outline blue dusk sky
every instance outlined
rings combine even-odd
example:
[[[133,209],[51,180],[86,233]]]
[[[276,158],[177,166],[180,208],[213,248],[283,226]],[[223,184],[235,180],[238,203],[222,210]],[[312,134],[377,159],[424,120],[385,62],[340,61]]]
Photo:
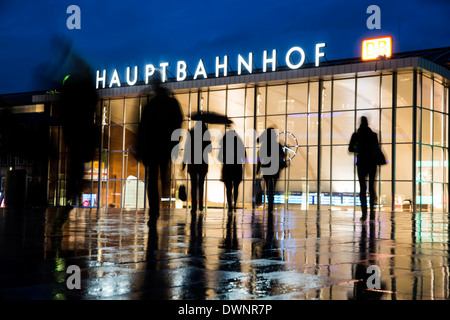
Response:
[[[174,75],[177,60],[187,61],[190,72],[194,72],[199,59],[203,59],[208,73],[214,72],[215,58],[229,55],[231,68],[236,69],[237,54],[245,56],[253,51],[256,66],[261,68],[263,51],[277,49],[280,55],[279,62],[284,65],[284,56],[289,48],[296,46],[303,48],[309,61],[314,62],[314,45],[323,42],[328,45],[324,50],[327,60],[361,57],[361,39],[387,35],[392,35],[394,44],[393,53],[450,46],[450,1],[441,0],[377,1],[316,1],[274,0],[183,1],[177,0],[155,1],[132,0],[120,1],[67,0],[15,1],[1,0],[0,5],[0,60],[0,94],[33,91],[50,89],[45,82],[39,81],[38,66],[55,59],[56,53],[51,41],[57,36],[63,36],[71,42],[75,50],[89,63],[93,70],[110,70],[117,69],[123,75],[127,66],[143,68],[148,62],[157,66],[162,62],[170,62],[169,71]],[[381,10],[381,30],[369,30],[365,23],[370,15],[365,12],[370,5],[378,5]],[[80,9],[81,29],[68,30],[66,22],[71,15],[65,12],[70,5],[77,5]]]

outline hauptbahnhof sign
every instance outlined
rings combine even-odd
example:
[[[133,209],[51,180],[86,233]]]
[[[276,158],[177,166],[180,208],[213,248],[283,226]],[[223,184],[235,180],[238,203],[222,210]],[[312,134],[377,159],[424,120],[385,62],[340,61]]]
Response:
[[[117,87],[121,87],[122,81],[119,76],[117,69],[113,69],[112,76],[108,78],[107,70],[96,70],[96,88]],[[306,59],[306,55],[302,47],[294,46],[287,51],[284,57],[287,67],[294,70],[302,67]],[[277,65],[277,50],[273,49],[271,53],[267,51],[263,51],[262,58],[262,72],[272,71],[276,71]],[[246,58],[238,53],[237,60],[237,74],[241,75],[244,69],[250,74],[253,73],[254,59],[254,55],[251,51]],[[216,56],[215,67],[215,77],[224,77],[228,76],[229,57],[226,55],[222,58]],[[186,62],[182,60],[176,62],[176,81],[185,81],[188,77],[188,66]],[[134,65],[132,73],[132,68],[126,66],[126,84],[130,86],[137,84],[139,75],[139,67]],[[192,80],[209,78],[203,59],[199,59]],[[326,47],[326,43],[317,43],[315,46],[315,67],[320,67],[320,58],[326,56],[322,48]],[[147,85],[157,69],[154,64],[146,64],[144,67],[144,81]],[[167,81],[167,74],[171,65],[169,62],[161,62],[158,67],[160,71],[162,83]]]

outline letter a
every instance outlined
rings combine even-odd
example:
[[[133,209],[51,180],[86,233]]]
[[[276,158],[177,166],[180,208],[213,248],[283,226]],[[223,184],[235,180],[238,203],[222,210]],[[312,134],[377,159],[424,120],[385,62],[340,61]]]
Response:
[[[367,274],[368,274],[373,272],[373,274],[367,279],[366,284],[369,289],[375,289],[379,290],[381,289],[380,276],[380,268],[377,266],[372,265],[367,268]]]
[[[81,29],[81,11],[78,5],[71,5],[67,8],[66,12],[67,14],[71,14],[73,15],[69,16],[66,22],[67,28],[71,30],[74,29]]]
[[[379,6],[375,5],[370,5],[367,9],[366,13],[368,14],[372,14],[367,20],[366,24],[368,29],[372,30],[373,29],[381,29],[381,10]]]
[[[67,269],[67,274],[73,273],[67,280],[66,282],[67,288],[71,290],[74,289],[81,289],[81,284],[80,267],[79,267],[75,265],[70,265]]]

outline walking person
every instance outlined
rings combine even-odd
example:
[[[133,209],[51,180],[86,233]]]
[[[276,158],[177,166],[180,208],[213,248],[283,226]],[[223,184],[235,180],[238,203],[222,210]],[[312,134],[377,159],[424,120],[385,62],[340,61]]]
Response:
[[[243,167],[245,164],[246,153],[244,143],[238,135],[235,130],[228,130],[220,142],[219,160],[223,163],[221,177],[221,181],[225,183],[227,197],[228,209],[228,213],[236,212],[236,207],[239,190],[239,186],[242,181],[243,175]]]
[[[143,108],[141,119],[138,130],[138,148],[137,152],[139,159],[143,162],[147,169],[147,193],[149,201],[149,222],[156,222],[159,216],[160,206],[160,198],[158,182],[158,177],[161,176],[162,192],[165,193],[170,189],[170,174],[171,152],[174,147],[178,144],[178,141],[172,141],[171,137],[174,130],[181,128],[183,117],[181,109],[178,102],[175,98],[170,97],[169,92],[162,84],[159,74],[154,76],[155,77],[152,84],[155,95]]]
[[[204,189],[204,184],[207,172],[208,172],[208,161],[207,163],[208,153],[212,152],[211,137],[204,122],[200,121],[196,121],[194,127],[190,130],[188,135],[187,135],[183,159],[183,171],[187,164],[187,170],[190,176],[191,182],[191,197],[192,203],[191,214],[196,214],[198,208],[201,212],[203,211]]]
[[[260,136],[257,141],[261,143],[257,167],[257,174],[261,173],[264,179],[266,191],[267,191],[268,205],[268,213],[272,215],[274,204],[274,196],[276,185],[280,175],[281,170],[286,167],[285,155],[283,147],[277,140],[277,134],[274,128],[267,128]]]
[[[376,133],[372,131],[368,125],[368,121],[366,117],[362,115],[360,125],[357,131],[353,133],[349,145],[348,150],[355,153],[357,160],[357,170],[360,189],[360,197],[362,214],[361,221],[367,220],[367,199],[366,195],[367,189],[367,176],[368,178],[369,187],[368,185],[370,200],[370,220],[375,220],[375,205],[376,201],[375,180],[377,169],[377,164],[378,138]]]

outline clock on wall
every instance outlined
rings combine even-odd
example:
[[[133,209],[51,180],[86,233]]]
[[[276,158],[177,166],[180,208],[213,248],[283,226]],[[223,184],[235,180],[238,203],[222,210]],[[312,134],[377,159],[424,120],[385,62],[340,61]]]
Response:
[[[283,145],[283,149],[287,157],[286,161],[292,161],[293,158],[297,155],[298,151],[299,143],[297,138],[294,134],[293,132],[287,131],[283,131],[278,133],[279,138],[279,142]]]

